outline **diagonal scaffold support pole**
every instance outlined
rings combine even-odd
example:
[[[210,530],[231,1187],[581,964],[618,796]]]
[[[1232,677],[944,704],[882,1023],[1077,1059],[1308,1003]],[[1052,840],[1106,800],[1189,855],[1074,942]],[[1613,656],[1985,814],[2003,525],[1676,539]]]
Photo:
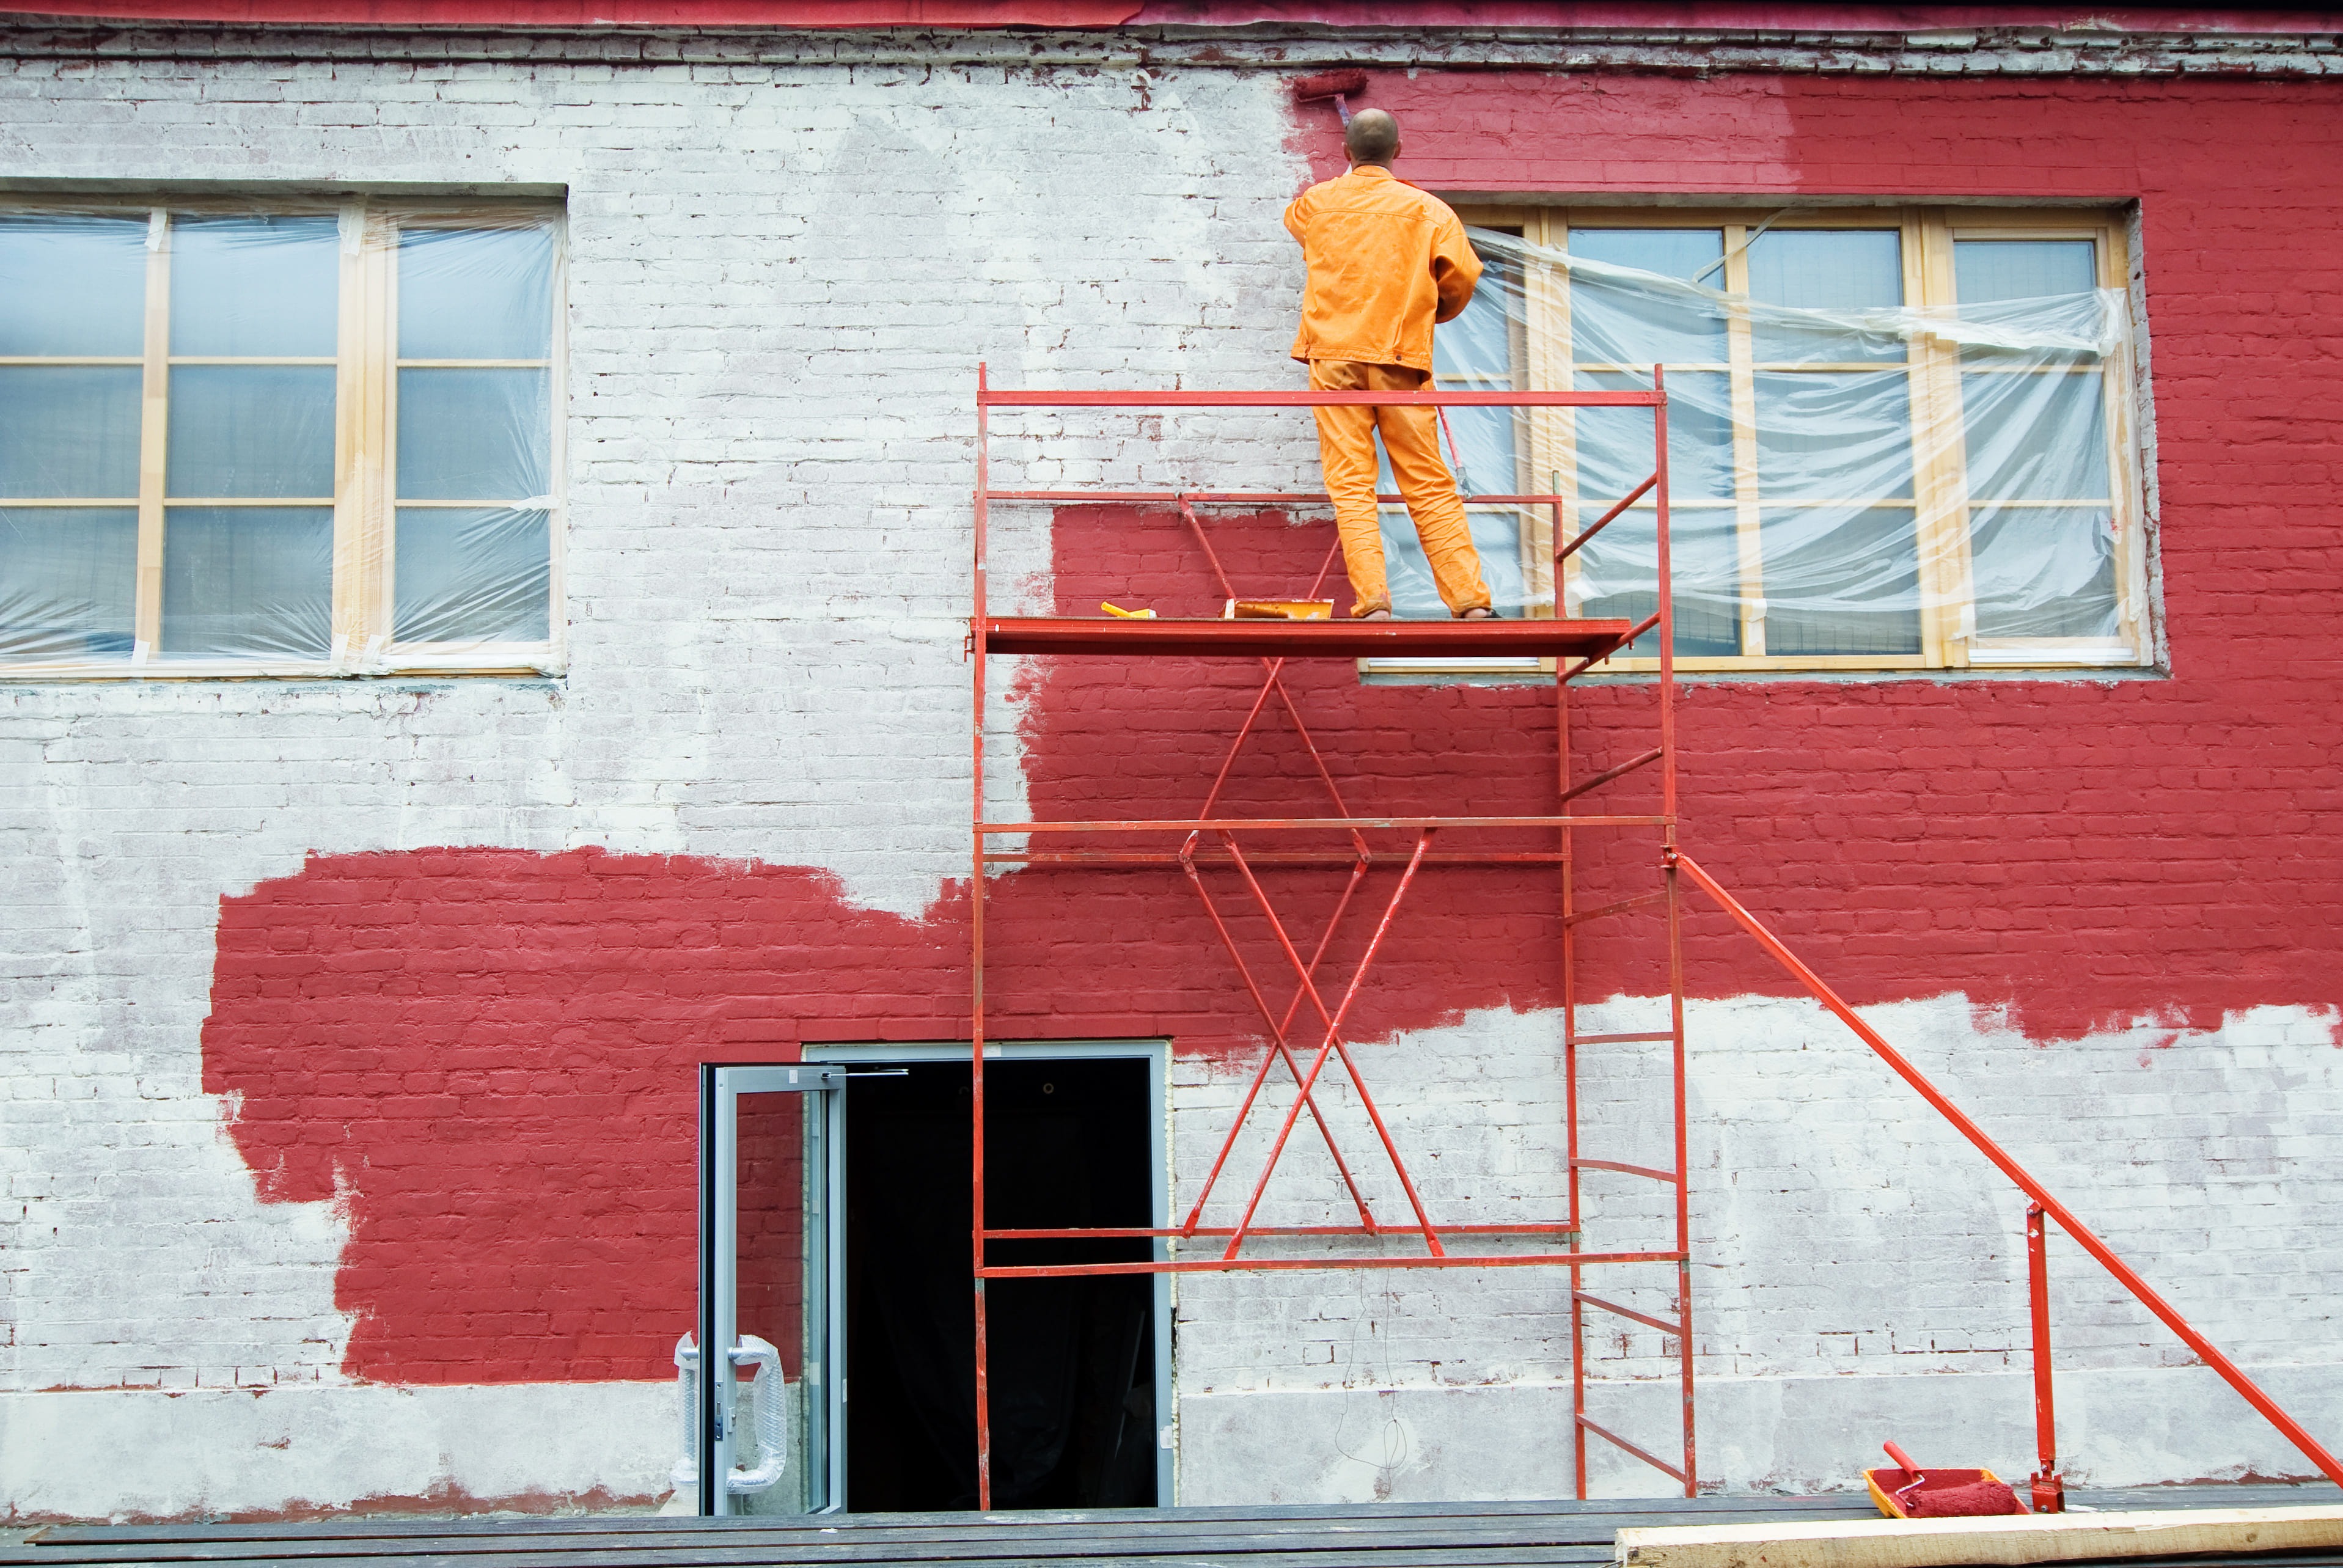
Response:
[[[1362,1227],[1370,1234],[1381,1233],[1368,1202],[1343,1158],[1336,1140],[1291,1051],[1290,1033],[1299,997],[1282,1022],[1276,1018],[1193,861],[1192,853],[1183,853],[1181,864],[1273,1040],[1270,1050],[1265,1051],[1182,1230],[1192,1236],[1201,1224],[1204,1208],[1245,1124],[1273,1062],[1282,1058],[1292,1076],[1359,1213]],[[1325,954],[1342,915],[1366,872],[1364,864],[1355,868],[1310,964],[1313,972]]]
[[[2343,1485],[2343,1464],[2236,1364],[2191,1324],[2069,1209],[1968,1117],[1754,915],[1689,857],[1672,848],[1666,859],[1713,900],[1829,1010],[1858,1036],[1893,1070],[2147,1309],[2327,1477]]]
[[[1227,849],[1301,980],[1303,990],[1325,1023],[1325,1035],[1301,1089],[1305,1099],[1314,1086],[1330,1056],[1338,1051],[1399,1178],[1433,1257],[1443,1256],[1445,1250],[1384,1121],[1341,1039],[1341,1029],[1393,924],[1393,919],[1422,866],[1435,829],[1420,829],[1416,846],[1352,976],[1339,1006],[1330,1012],[1231,832],[1222,833]],[[1242,1216],[1222,1257],[1236,1258],[1298,1117],[1302,1101],[1299,1098],[1286,1116],[1269,1153]]]

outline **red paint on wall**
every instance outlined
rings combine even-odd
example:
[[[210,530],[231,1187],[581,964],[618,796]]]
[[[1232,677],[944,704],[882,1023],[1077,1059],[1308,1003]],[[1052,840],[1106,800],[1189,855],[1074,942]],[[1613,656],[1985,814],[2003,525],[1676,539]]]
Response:
[[[2258,1003],[2332,1003],[2332,976],[2308,932],[2343,929],[2342,777],[2330,731],[2343,632],[2332,583],[2331,486],[2343,440],[2322,413],[2343,401],[2343,262],[2324,236],[2343,186],[2343,88],[2317,85],[1424,76],[1374,88],[1407,119],[1412,176],[1446,186],[2141,196],[2154,346],[2172,678],[1709,682],[1690,688],[1681,712],[1686,844],[1857,1003],[1962,991],[2047,1041],[2147,1014],[2177,1030]],[[822,873],[667,858],[458,849],[328,858],[223,905],[205,1074],[268,1200],[346,1201],[351,1228],[338,1298],[358,1319],[347,1365],[357,1376],[420,1382],[659,1377],[689,1312],[694,1062],[790,1057],[801,1040],[965,1038],[965,885],[913,920],[854,909]],[[1169,873],[1022,873],[1000,879],[988,928],[997,1032],[1061,1038],[1165,1034],[1216,1053],[1240,1053],[1252,1019],[1190,896]],[[1186,811],[1258,678],[1242,667],[1068,667],[1033,676],[1024,694],[1031,803],[1042,817]],[[1353,804],[1378,809],[1539,810],[1550,800],[1551,694],[1536,689],[1362,688],[1346,668],[1288,668]],[[1525,872],[1430,875],[1360,1010],[1360,1037],[1554,999],[1550,879]],[[1070,511],[1057,526],[1056,593],[1069,612],[1111,598],[1201,609],[1217,594],[1171,519]],[[1324,528],[1260,519],[1223,530],[1245,588],[1305,586],[1326,546]],[[1702,996],[1788,989],[1720,918],[1697,910],[1687,927],[1689,983]],[[1583,770],[1623,760],[1645,745],[1650,687],[1587,690],[1574,729]],[[1316,811],[1324,799],[1292,749],[1262,747],[1235,770],[1232,799],[1253,812]],[[1596,928],[1589,959],[1612,988],[1654,990],[1649,919]],[[1313,933],[1335,879],[1297,871],[1270,880]],[[1264,927],[1219,882],[1254,962],[1277,973]],[[1628,873],[1624,842],[1589,866],[1593,897]],[[1649,799],[1648,776],[1623,786],[1621,807]]]

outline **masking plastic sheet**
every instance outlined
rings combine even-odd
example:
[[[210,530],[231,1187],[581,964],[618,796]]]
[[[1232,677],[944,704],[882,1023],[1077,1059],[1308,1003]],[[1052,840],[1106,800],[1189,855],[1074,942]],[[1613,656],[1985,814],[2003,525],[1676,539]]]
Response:
[[[1477,227],[1470,236],[1488,266],[1472,306],[1435,337],[1442,388],[1645,389],[1655,362],[1666,366],[1676,647],[1684,655],[1919,655],[1927,609],[1955,636],[2105,642],[2121,637],[2116,548],[2127,469],[2109,442],[2110,368],[2128,351],[2129,313],[2121,291],[2096,288],[2088,242],[1998,242],[1959,248],[1958,307],[1906,307],[1895,230],[1766,231],[1748,246],[1748,296],[1709,287],[1724,260],[1718,230],[1575,230],[1568,254]],[[1451,437],[1467,494],[1564,493],[1580,503],[1568,528],[1594,521],[1653,468],[1652,418],[1644,408],[1531,411],[1449,409]],[[1647,504],[1621,517],[1579,551],[1563,575],[1565,614],[1643,618],[1657,606],[1655,524]],[[1476,509],[1475,528],[1501,613],[1521,614],[1554,602],[1524,537],[1534,520],[1517,508]],[[1395,603],[1403,616],[1443,613],[1403,511],[1393,508],[1385,522]],[[1656,653],[1656,632],[1633,651]]]
[[[550,216],[345,204],[304,211],[141,208],[0,211],[0,661],[10,665],[304,666],[349,672],[491,656],[550,642],[555,511],[553,378],[558,219]]]

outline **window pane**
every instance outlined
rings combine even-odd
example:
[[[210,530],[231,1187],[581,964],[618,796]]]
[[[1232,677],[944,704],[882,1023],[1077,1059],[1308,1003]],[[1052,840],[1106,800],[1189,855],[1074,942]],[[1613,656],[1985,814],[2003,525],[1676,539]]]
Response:
[[[173,508],[166,515],[161,643],[164,654],[320,659],[329,651],[334,517],[327,508]]]
[[[2090,240],[1957,240],[1955,245],[1956,291],[1959,301],[1966,305],[2085,293],[2097,287],[2097,246]]]
[[[1725,323],[1712,301],[1611,282],[1590,273],[1577,273],[1571,282],[1572,357],[1579,364],[1721,363],[1727,358]],[[1573,256],[1690,281],[1723,256],[1722,229],[1572,229],[1567,246]],[[1712,270],[1704,281],[1713,289],[1720,279]]]
[[[1403,508],[1385,507],[1382,516],[1387,586],[1398,618],[1446,618],[1450,613],[1439,594],[1422,545]],[[1523,612],[1524,587],[1517,514],[1510,509],[1471,508],[1467,517],[1494,611],[1502,617],[1520,617]]]
[[[1671,511],[1671,532],[1675,650],[1678,655],[1736,655],[1740,652],[1738,558],[1732,510]],[[1656,520],[1654,513],[1639,508],[1619,518],[1574,557],[1578,571],[1575,615],[1592,618],[1621,618],[1638,622],[1656,609]],[[1637,639],[1626,652],[1633,657],[1657,657],[1659,638],[1656,628]]]
[[[1906,508],[1798,508],[1765,510],[1759,518],[1765,609],[1766,655],[1916,654],[1921,650],[1917,538],[1915,512]]]
[[[1729,499],[1733,496],[1729,378],[1722,373],[1679,372],[1667,377],[1671,498],[1675,499]],[[1605,506],[1630,492],[1654,467],[1654,414],[1645,407],[1574,409],[1579,498]],[[1580,373],[1574,377],[1580,390],[1644,390],[1648,379],[1624,373]]]
[[[53,497],[135,499],[138,492],[139,427],[143,370],[136,367],[0,367],[0,498]]]
[[[1719,270],[1714,266],[1724,256],[1722,228],[1683,228],[1614,229],[1574,227],[1568,232],[1567,244],[1570,255],[1687,281],[1703,281],[1715,287]]]
[[[0,216],[0,356],[136,356],[143,355],[147,219],[57,216]]]
[[[1904,371],[1875,373],[1785,372],[1755,375],[1759,480],[1766,498],[1842,498],[1853,500],[1911,497],[1913,481],[1908,381]]]
[[[2108,500],[2109,497],[2103,376],[2095,368],[2082,372],[1966,374],[1961,380],[1970,497],[1989,499]]]
[[[549,443],[548,377],[540,369],[403,369],[398,372],[397,494],[405,499],[524,500],[548,492],[547,450]]]
[[[171,368],[166,493],[176,498],[331,498],[335,493],[336,370],[330,367],[180,366]]]
[[[1900,307],[1904,302],[1900,234],[1893,230],[1769,231],[1757,236],[1747,250],[1750,296],[1753,300],[1792,307],[1838,310]],[[1903,340],[1886,335],[1817,330],[1767,321],[1760,312],[1752,324],[1753,353],[1758,362],[1902,360],[1909,357]]]
[[[402,358],[544,358],[549,355],[554,237],[549,226],[505,229],[402,229],[400,236],[398,278],[398,357]]]
[[[133,649],[137,520],[134,508],[0,508],[0,658],[35,660],[126,657]]]
[[[1971,513],[1971,561],[1976,597],[1976,633],[1981,638],[2059,638],[2112,639],[2120,636],[2115,569],[2115,535],[2112,516],[2105,508],[1976,508]]]
[[[540,642],[549,638],[549,518],[547,512],[502,508],[455,509],[407,509],[398,513],[396,543],[396,641],[401,644],[482,640]]]
[[[327,357],[337,354],[339,250],[337,221],[331,216],[209,218],[174,216],[170,239],[171,353],[192,356]]]

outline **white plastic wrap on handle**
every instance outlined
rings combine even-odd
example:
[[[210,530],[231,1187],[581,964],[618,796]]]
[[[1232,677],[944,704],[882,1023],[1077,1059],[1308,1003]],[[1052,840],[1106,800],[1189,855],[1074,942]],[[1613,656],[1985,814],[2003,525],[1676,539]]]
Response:
[[[770,1342],[745,1334],[729,1352],[734,1369],[756,1366],[757,1438],[760,1448],[760,1462],[752,1470],[734,1469],[727,1479],[727,1493],[739,1494],[769,1489],[780,1480],[787,1463],[785,1405],[786,1400],[779,1351]]]
[[[757,1436],[761,1462],[753,1469],[734,1468],[726,1479],[726,1493],[735,1496],[769,1489],[781,1479],[787,1465],[787,1422],[779,1352],[771,1343],[755,1336],[743,1335],[729,1353],[734,1369],[756,1368]],[[698,1417],[697,1384],[699,1357],[689,1332],[679,1337],[673,1358],[679,1370],[679,1396],[681,1428],[681,1454],[669,1477],[678,1491],[697,1488]]]
[[[677,1492],[696,1491],[698,1476],[698,1429],[697,1382],[699,1357],[691,1334],[687,1332],[679,1340],[673,1355],[679,1376],[679,1401],[680,1422],[679,1457],[670,1472],[670,1481]]]

